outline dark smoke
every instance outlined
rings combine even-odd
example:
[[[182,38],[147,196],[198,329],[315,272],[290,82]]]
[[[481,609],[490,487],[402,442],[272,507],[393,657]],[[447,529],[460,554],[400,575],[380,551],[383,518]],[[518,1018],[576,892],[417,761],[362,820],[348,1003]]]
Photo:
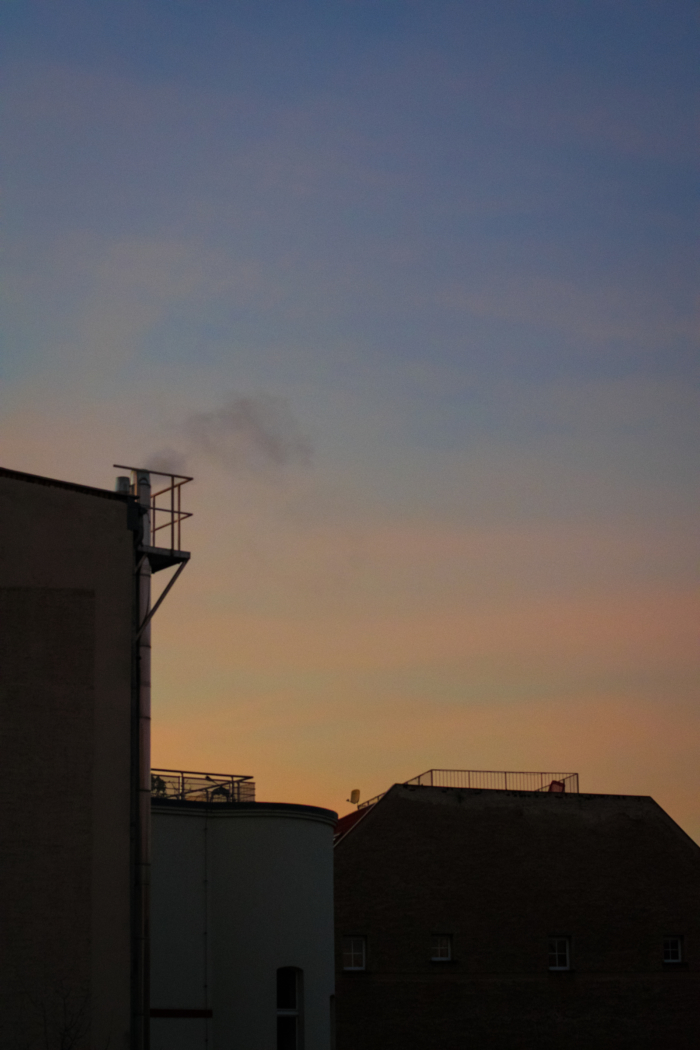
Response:
[[[168,447],[162,449],[146,458],[146,462],[149,468],[155,471],[161,471],[181,475],[187,475],[187,457],[181,452],[173,448]]]
[[[311,458],[311,446],[300,430],[285,399],[269,395],[233,397],[220,408],[213,411],[190,414],[177,429],[181,438],[176,447],[162,449],[148,460],[152,468],[187,474],[187,465],[190,457],[207,459],[230,471],[266,471],[296,465],[307,465]]]

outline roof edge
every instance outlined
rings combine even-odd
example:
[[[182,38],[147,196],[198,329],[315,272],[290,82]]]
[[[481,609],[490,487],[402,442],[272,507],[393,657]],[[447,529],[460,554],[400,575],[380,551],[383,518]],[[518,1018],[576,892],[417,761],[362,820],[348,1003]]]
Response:
[[[336,834],[334,841],[334,849],[342,842],[372,813],[376,810],[377,806],[385,799],[389,792],[382,794],[372,805],[366,807],[361,811],[358,810],[354,813],[347,814],[337,822],[339,823],[349,817],[356,817],[346,829]]]
[[[569,800],[587,798],[632,799],[648,801],[658,805],[651,795],[610,793],[578,792],[552,792],[497,788],[460,787],[454,786],[428,785],[419,785],[403,783],[395,783],[385,794],[395,789],[404,789],[410,792],[423,791],[427,790],[440,793],[457,792],[473,795],[485,794],[489,795],[549,798],[554,797],[560,799],[565,798]]]
[[[336,812],[325,808],[302,804],[266,802],[210,802],[190,800],[152,798],[152,810],[174,811],[179,810],[194,815],[205,813],[208,817],[217,815],[226,816],[273,817],[278,816],[314,820],[335,826],[338,816]]]
[[[118,492],[61,480],[0,467],[0,476],[13,480],[34,484],[65,489],[89,495],[115,500],[126,504],[130,498],[128,494]]]

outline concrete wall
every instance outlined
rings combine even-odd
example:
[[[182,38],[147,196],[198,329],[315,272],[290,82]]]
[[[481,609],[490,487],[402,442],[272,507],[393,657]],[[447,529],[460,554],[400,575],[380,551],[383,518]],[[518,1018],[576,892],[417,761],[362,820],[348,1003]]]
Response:
[[[336,845],[337,1046],[339,1050],[455,1050],[471,1044],[495,1050],[528,1047],[577,1050],[656,1050],[668,1046],[691,1049],[700,1043],[700,850],[649,797],[520,793],[395,785]],[[366,937],[368,963],[364,972],[342,971],[342,936]],[[548,971],[548,938],[554,934],[571,937],[571,971]],[[683,965],[663,964],[663,937],[683,935],[686,957]],[[454,954],[450,963],[431,962],[431,934],[452,935]]]
[[[0,1047],[28,1049],[65,1046],[77,1050],[125,1050],[130,1040],[130,742],[133,537],[127,526],[127,500],[108,493],[0,471],[0,713],[2,816],[0,823]]]
[[[330,1050],[330,1008],[334,988],[333,955],[332,839],[335,813],[311,807],[267,803],[215,804],[156,802],[153,807],[152,922],[152,1008],[173,1011],[211,1011],[212,1017],[154,1017],[151,1024],[152,1050],[273,1050],[276,1045],[276,972],[279,967],[297,967],[303,971],[304,1001],[303,1013],[304,1050]]]

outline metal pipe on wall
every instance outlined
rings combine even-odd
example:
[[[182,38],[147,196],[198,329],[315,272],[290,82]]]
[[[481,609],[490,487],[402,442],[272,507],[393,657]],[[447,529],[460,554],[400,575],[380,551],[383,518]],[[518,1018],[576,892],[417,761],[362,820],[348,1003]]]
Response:
[[[139,560],[136,582],[137,629],[135,638],[136,658],[137,699],[135,715],[137,722],[135,735],[136,753],[133,757],[136,794],[135,874],[134,1015],[133,1050],[148,1050],[150,1026],[149,974],[150,970],[149,936],[150,914],[151,812],[151,622],[150,618],[151,596],[151,565],[146,555]],[[134,471],[135,492],[142,517],[142,545],[151,545],[151,487],[150,472],[143,470]]]
[[[151,619],[179,577],[189,559],[189,553],[179,550],[181,520],[192,515],[181,510],[180,487],[193,478],[154,471],[171,482],[162,490],[151,492],[151,470],[115,463],[116,468],[131,471],[130,477],[117,476],[116,491],[132,497],[129,503],[129,527],[136,532],[133,601],[131,742],[131,816],[132,956],[131,979],[132,1027],[130,1050],[148,1050],[150,1039],[150,926],[151,802]],[[155,605],[151,607],[151,572],[178,565]],[[168,525],[170,532],[171,549],[155,547],[155,533]],[[155,526],[156,509],[171,516],[167,525]],[[171,507],[156,507],[157,498],[168,493]]]

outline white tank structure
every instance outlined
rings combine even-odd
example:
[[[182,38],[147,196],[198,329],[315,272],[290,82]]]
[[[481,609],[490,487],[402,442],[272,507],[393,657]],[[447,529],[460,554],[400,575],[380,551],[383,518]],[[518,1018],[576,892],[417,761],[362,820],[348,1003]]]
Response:
[[[254,785],[250,777],[152,770],[151,1050],[331,1050],[334,979],[333,928],[333,836],[337,815],[332,811],[311,806],[254,801]]]

